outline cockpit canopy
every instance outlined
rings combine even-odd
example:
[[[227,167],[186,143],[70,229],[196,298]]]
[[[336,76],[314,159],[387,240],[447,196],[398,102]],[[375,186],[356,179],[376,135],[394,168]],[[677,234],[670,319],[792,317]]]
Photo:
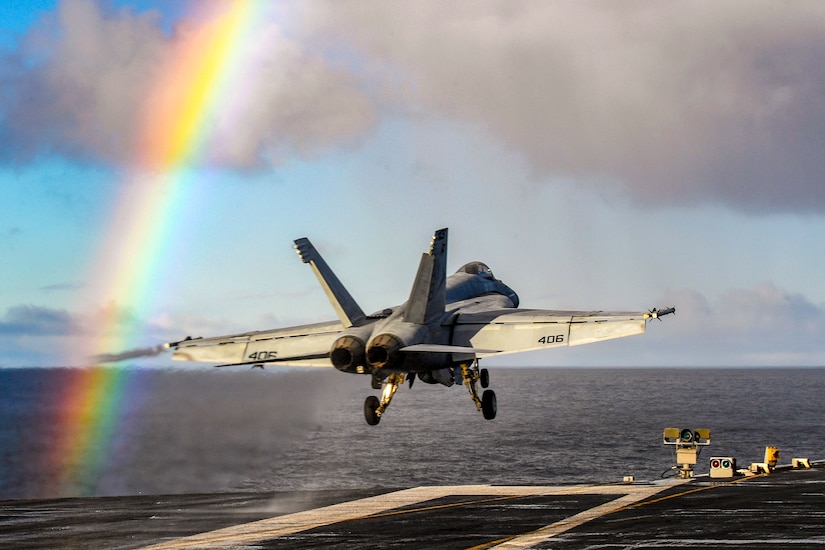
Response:
[[[479,275],[488,280],[495,280],[495,278],[490,267],[482,262],[475,261],[466,264],[459,269],[456,273],[466,273],[475,275]]]
[[[483,262],[475,261],[464,265],[453,275],[448,277],[446,285],[447,289],[446,302],[451,303],[492,294],[500,294],[510,299],[510,305],[501,307],[518,307],[519,299],[515,292],[502,282],[496,279],[490,267]]]

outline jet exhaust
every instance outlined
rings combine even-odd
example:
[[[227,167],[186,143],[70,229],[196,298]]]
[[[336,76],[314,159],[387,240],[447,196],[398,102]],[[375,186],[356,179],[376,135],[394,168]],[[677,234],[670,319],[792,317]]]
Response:
[[[367,350],[367,359],[372,366],[378,368],[396,369],[402,367],[405,359],[404,355],[400,350],[406,345],[397,336],[390,334],[380,334],[372,339],[370,346]]]
[[[330,358],[333,365],[337,370],[344,372],[357,372],[358,367],[364,367],[366,364],[366,358],[365,343],[360,338],[350,335],[346,335],[337,339],[333,345],[330,354]]]
[[[400,323],[393,326],[391,331],[381,332],[370,339],[367,346],[367,361],[373,368],[394,371],[413,370],[418,372],[432,368],[431,358],[425,354],[415,354],[411,358],[409,352],[402,350],[410,345],[428,343],[432,343],[432,336],[426,326],[412,323]]]
[[[157,356],[167,351],[169,349],[164,345],[159,345],[150,347],[133,349],[118,353],[105,353],[96,355],[89,358],[96,363],[106,363],[117,362],[129,359],[151,357]]]
[[[362,326],[351,327],[343,331],[339,337],[335,340],[330,350],[330,360],[335,368],[340,371],[350,373],[362,374],[370,371],[367,360],[366,345],[370,338],[374,329],[372,324]]]

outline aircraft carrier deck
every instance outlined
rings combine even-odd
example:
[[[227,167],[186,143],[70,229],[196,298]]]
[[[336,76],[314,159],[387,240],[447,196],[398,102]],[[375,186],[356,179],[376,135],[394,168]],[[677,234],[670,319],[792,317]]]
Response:
[[[456,486],[344,491],[237,493],[198,495],[142,496],[0,501],[0,547],[18,549],[148,548],[159,549],[252,548],[261,549],[300,548],[646,548],[820,548],[825,546],[825,464],[817,462],[809,469],[778,468],[769,474],[720,480],[702,476],[686,480],[598,485],[530,486]]]

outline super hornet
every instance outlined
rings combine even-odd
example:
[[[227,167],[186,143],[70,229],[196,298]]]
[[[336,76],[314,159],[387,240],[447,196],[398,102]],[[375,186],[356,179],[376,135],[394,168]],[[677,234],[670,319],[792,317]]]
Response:
[[[382,389],[381,398],[370,395],[363,404],[367,424],[378,425],[398,388],[407,379],[411,388],[416,377],[424,383],[449,385],[464,382],[474,403],[486,419],[495,419],[497,408],[495,392],[489,389],[489,371],[479,368],[479,359],[503,354],[548,348],[578,345],[644,333],[647,321],[675,312],[673,307],[637,312],[571,311],[518,309],[519,299],[514,291],[495,277],[488,266],[478,261],[466,264],[448,278],[446,272],[447,228],[436,231],[428,252],[423,253],[408,302],[366,315],[306,237],[293,242],[302,261],[310,265],[337,313],[337,321],[208,338],[191,338],[166,344],[176,360],[214,362],[222,366],[245,365],[333,366],[341,372],[370,376],[373,389]],[[479,398],[477,387],[486,388]]]

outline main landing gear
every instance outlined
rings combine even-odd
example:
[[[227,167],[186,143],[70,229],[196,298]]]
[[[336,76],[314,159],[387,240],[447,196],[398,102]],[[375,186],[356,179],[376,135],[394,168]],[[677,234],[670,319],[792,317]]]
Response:
[[[406,376],[402,373],[392,373],[385,381],[383,387],[382,395],[380,400],[374,396],[368,396],[365,401],[364,406],[364,411],[366,422],[370,425],[377,425],[380,421],[381,416],[389,405],[399,386],[404,380]],[[375,387],[377,378],[373,378],[373,387]]]
[[[490,420],[496,418],[497,408],[496,396],[493,390],[485,389],[480,399],[477,390],[477,383],[483,388],[489,387],[489,373],[487,369],[480,369],[477,358],[471,363],[462,363],[458,365],[463,380],[477,409],[481,411],[485,419]],[[392,373],[383,381],[377,376],[373,376],[372,386],[375,390],[383,388],[380,400],[377,396],[368,396],[364,403],[364,411],[366,422],[372,426],[377,425],[399,387],[405,380],[405,373]],[[415,373],[410,373],[410,387],[414,379]]]
[[[476,384],[480,383],[483,389],[489,387],[489,371],[486,369],[479,369],[478,359],[475,359],[473,363],[464,363],[460,364],[462,377],[471,397],[479,410],[481,411],[485,419],[490,420],[495,418],[497,410],[496,396],[493,390],[486,389],[479,400]]]

